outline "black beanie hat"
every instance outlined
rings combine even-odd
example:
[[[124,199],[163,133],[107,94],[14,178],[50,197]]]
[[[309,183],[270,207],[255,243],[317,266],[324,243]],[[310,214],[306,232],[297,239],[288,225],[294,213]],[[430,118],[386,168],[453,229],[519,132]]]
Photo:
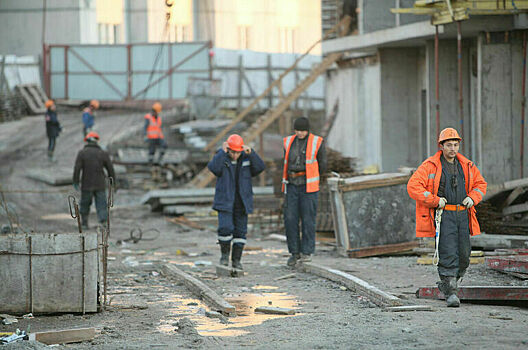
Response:
[[[309,123],[309,119],[305,117],[298,117],[294,122],[294,130],[301,131],[309,131],[310,127]]]

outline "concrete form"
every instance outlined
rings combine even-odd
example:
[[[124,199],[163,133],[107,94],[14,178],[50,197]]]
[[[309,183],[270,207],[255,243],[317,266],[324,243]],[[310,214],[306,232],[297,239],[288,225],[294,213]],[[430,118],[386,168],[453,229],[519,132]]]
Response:
[[[436,137],[437,133],[436,118],[434,39],[435,27],[423,21],[424,16],[420,22],[370,32],[363,27],[362,35],[344,37],[323,42],[323,53],[346,52],[350,59],[340,63],[338,70],[330,70],[327,86],[327,108],[330,109],[338,99],[341,106],[328,139],[329,146],[348,156],[359,158],[360,168],[388,172],[395,171],[402,166],[417,166],[437,150]],[[474,161],[490,184],[497,184],[521,177],[521,128],[521,121],[523,68],[522,29],[527,28],[524,16],[473,17],[462,23],[462,90],[463,96],[462,115],[459,106],[459,88],[457,62],[456,24],[439,26],[439,90],[440,130],[449,126],[464,132],[461,153]],[[528,142],[524,142],[524,175],[528,170]],[[369,4],[362,12],[375,11]],[[368,79],[363,78],[369,72]]]
[[[32,233],[30,234],[16,234],[0,235],[0,280],[3,286],[0,290],[0,312],[14,314],[35,313],[33,314],[68,312],[96,312],[98,304],[97,284],[100,270],[98,263],[99,254],[97,233],[71,234]]]

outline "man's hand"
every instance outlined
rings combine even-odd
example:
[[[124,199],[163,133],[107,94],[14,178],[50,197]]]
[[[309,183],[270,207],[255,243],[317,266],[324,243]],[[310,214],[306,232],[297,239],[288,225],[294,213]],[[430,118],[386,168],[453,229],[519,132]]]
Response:
[[[227,142],[223,142],[222,147],[223,150],[226,154],[228,150],[228,146]]]
[[[76,190],[74,191],[80,192],[80,188],[78,183],[73,183],[73,188]]]
[[[243,147],[243,152],[249,155],[252,151],[251,147],[250,147],[246,145],[241,146]]]
[[[442,197],[441,196],[439,202],[438,207],[439,209],[443,209],[445,206],[447,202],[446,198]]]
[[[465,198],[462,203],[465,207],[469,209],[470,208],[474,205],[474,202],[469,196]]]

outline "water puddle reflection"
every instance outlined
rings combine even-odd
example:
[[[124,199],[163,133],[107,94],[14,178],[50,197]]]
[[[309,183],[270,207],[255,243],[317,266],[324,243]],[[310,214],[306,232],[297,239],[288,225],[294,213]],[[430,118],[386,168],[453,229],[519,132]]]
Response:
[[[249,333],[250,332],[240,328],[258,325],[267,320],[284,317],[292,317],[296,315],[273,315],[258,313],[254,313],[255,308],[262,306],[269,306],[296,309],[298,308],[298,302],[295,297],[284,293],[271,293],[244,293],[227,295],[223,297],[231,304],[236,307],[237,313],[237,317],[227,317],[222,320],[211,318],[205,316],[205,311],[210,309],[204,303],[199,300],[193,299],[186,299],[177,295],[168,296],[163,299],[163,303],[169,304],[166,309],[169,313],[167,318],[161,320],[157,330],[166,333],[171,333],[175,331],[177,321],[181,318],[186,317],[197,323],[196,329],[201,336],[237,336]],[[278,288],[271,286],[255,286],[254,289],[273,289]]]

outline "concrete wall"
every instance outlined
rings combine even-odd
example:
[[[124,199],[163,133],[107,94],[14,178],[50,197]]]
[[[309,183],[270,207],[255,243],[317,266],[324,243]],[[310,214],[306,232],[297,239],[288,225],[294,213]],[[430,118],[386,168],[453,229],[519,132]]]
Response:
[[[471,131],[470,86],[470,60],[469,56],[472,43],[471,41],[463,41],[462,61],[463,81],[463,118],[461,119],[459,115],[459,98],[457,50],[457,40],[440,40],[439,45],[439,80],[440,130],[449,127],[456,128],[463,140],[459,151],[468,157],[471,157]],[[429,132],[430,142],[429,146],[432,155],[438,150],[437,142],[436,117],[435,74],[434,41],[427,41],[428,58],[429,86],[428,90],[429,96],[429,102],[430,124]],[[462,135],[462,128],[465,130]]]
[[[419,48],[396,48],[380,50],[381,76],[381,131],[382,171],[387,172],[392,172],[403,166],[417,165],[421,162],[420,141],[420,134],[421,98],[418,75],[419,71],[418,63],[420,52]]]
[[[330,72],[327,82],[327,116],[331,111],[336,101],[339,100],[339,111],[327,141],[329,146],[349,157],[358,157],[360,169],[378,169],[381,165],[381,147],[380,132],[381,128],[380,113],[380,66],[378,62],[362,63],[354,67],[341,69]]]
[[[31,55],[40,55],[42,52],[42,30],[43,20],[42,1],[0,0],[0,54]],[[79,43],[81,39],[80,28],[80,20],[79,13],[81,9],[80,0],[47,0],[46,28],[46,41],[53,41],[53,43],[62,44]]]

